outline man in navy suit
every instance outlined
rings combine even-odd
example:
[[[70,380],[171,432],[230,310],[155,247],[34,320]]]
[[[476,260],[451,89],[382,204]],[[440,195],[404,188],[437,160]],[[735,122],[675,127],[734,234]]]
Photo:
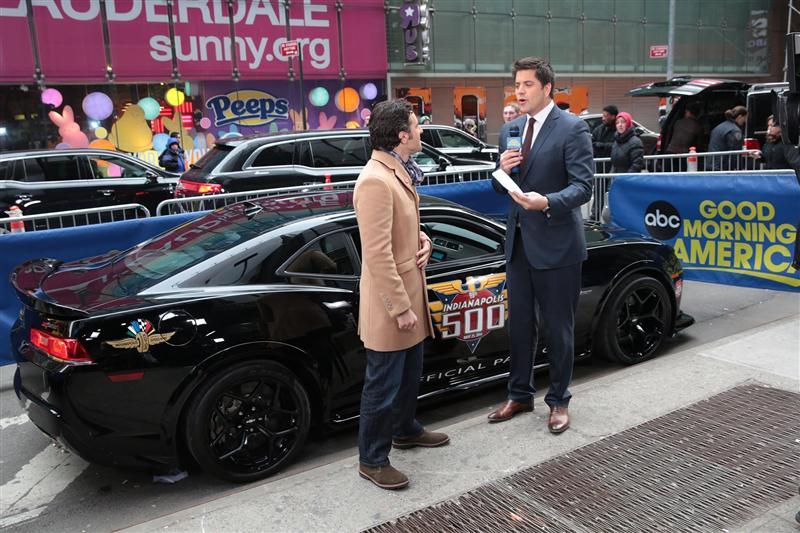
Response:
[[[554,105],[552,98],[554,75],[551,65],[543,58],[527,57],[514,62],[513,71],[517,100],[522,112],[520,117],[504,125],[500,135],[500,167],[516,181],[524,193],[512,192],[508,214],[506,248],[511,362],[507,402],[489,415],[489,423],[510,420],[515,414],[533,409],[532,369],[541,318],[548,351],[550,387],[544,400],[550,408],[548,427],[551,433],[563,433],[570,425],[568,406],[571,396],[568,388],[572,373],[574,354],[574,318],[581,286],[581,266],[587,255],[580,206],[590,200],[594,164],[590,133],[584,121]],[[506,150],[509,133],[516,126],[523,138],[521,150]],[[495,180],[492,184],[498,192],[506,192]]]

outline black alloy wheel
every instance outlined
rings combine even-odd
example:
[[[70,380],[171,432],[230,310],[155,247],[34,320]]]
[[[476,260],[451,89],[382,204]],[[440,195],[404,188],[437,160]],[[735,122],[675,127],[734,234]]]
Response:
[[[203,469],[219,478],[234,482],[248,482],[266,477],[278,471],[291,461],[302,448],[308,434],[310,425],[310,405],[306,392],[293,374],[282,365],[269,361],[258,361],[239,364],[214,375],[201,386],[191,402],[186,415],[186,439],[189,450]]]
[[[596,347],[601,354],[608,359],[628,365],[636,364],[651,358],[656,352],[667,335],[672,315],[672,303],[664,286],[656,279],[643,275],[635,275],[623,280],[610,296],[599,321],[596,333]]]

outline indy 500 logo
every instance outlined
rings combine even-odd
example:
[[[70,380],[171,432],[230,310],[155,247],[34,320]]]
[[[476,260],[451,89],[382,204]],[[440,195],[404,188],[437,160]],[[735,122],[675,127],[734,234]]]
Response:
[[[657,201],[650,204],[645,211],[644,223],[647,230],[654,238],[666,241],[676,236],[680,230],[682,220],[680,214],[674,206],[665,201]]]

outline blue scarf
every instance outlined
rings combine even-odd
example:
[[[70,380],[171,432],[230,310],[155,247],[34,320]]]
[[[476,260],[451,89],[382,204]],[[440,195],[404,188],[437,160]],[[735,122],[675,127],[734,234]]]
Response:
[[[409,157],[408,161],[403,161],[401,157],[393,150],[388,152],[399,161],[405,168],[411,178],[413,186],[418,186],[425,178],[423,171],[416,163],[412,157]]]

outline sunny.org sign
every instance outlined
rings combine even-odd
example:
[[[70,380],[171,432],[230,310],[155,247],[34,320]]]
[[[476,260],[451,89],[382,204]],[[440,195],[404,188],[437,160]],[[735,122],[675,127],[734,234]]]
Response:
[[[672,245],[684,268],[684,278],[735,285],[793,291],[800,291],[800,274],[796,267],[800,257],[798,249],[798,226],[800,222],[800,185],[794,173],[781,174],[684,174],[622,175],[615,178],[609,196],[613,224],[640,232]]]
[[[289,100],[277,97],[263,91],[246,89],[235,91],[222,95],[213,96],[206,101],[206,108],[210,110],[211,119],[215,127],[221,127],[231,124],[236,124],[240,126],[262,126],[279,119],[287,119],[289,111]]]

